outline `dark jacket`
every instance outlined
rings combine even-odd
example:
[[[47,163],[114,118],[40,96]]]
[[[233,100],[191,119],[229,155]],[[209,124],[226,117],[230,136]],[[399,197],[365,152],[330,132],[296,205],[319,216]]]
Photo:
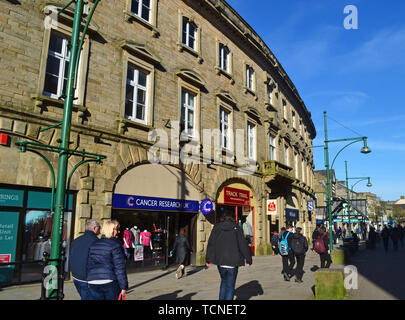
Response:
[[[215,264],[219,266],[223,265],[230,266],[241,266],[245,265],[245,262],[251,265],[252,263],[252,256],[247,242],[240,227],[232,221],[226,220],[215,225],[210,235],[207,247],[206,262]]]
[[[393,228],[393,229],[391,233],[391,239],[395,242],[397,242],[400,238],[401,237],[400,234],[400,229],[397,227]]]
[[[303,253],[299,253],[297,254],[292,248],[293,253],[297,256],[300,256],[305,255],[305,254],[308,250],[308,243],[306,237],[299,233],[293,233],[291,239],[291,243],[295,242],[294,241],[294,240],[298,240],[303,243],[302,244],[304,251]],[[289,235],[289,237],[287,239],[291,237]],[[288,243],[288,240],[287,241]]]
[[[181,264],[189,264],[189,261],[190,253],[192,250],[188,240],[186,236],[182,234],[179,234],[174,243],[173,248],[173,252],[175,253],[176,257],[176,263]]]
[[[314,243],[320,235],[320,231],[317,229],[315,229],[312,234],[312,239]]]
[[[79,280],[86,280],[87,276],[87,267],[86,269],[88,259],[88,255],[90,246],[99,239],[98,238],[93,231],[86,231],[83,235],[75,239],[71,244],[70,255],[69,259],[70,263],[70,268],[73,277]]]
[[[90,247],[87,265],[87,281],[96,280],[112,280],[117,281],[121,290],[128,290],[128,283],[126,271],[126,262],[121,243],[115,239],[102,237],[101,239],[97,241]]]

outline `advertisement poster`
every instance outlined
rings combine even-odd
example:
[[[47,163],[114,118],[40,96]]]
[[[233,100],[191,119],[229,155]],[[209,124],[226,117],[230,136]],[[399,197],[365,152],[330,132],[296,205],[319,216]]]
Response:
[[[0,262],[6,263],[11,262],[15,262],[15,258],[17,239],[19,212],[0,212]],[[13,280],[14,270],[14,266],[2,266],[0,269],[0,283],[5,282],[10,282]]]
[[[142,261],[144,260],[143,245],[136,245],[134,249],[134,261]]]

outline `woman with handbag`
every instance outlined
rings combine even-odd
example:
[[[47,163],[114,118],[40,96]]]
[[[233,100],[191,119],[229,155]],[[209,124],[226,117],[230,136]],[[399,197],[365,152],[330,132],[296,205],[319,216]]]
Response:
[[[128,286],[128,281],[126,271],[126,261],[121,243],[117,238],[120,227],[118,221],[114,220],[105,221],[101,231],[102,238],[98,240],[90,247],[87,265],[87,279],[89,284],[89,288],[92,300],[117,300],[119,296],[125,297]]]

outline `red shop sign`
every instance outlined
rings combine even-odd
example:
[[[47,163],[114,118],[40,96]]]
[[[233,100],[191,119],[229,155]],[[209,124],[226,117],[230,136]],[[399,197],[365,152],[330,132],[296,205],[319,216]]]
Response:
[[[224,203],[227,204],[245,206],[250,206],[250,191],[244,190],[228,187],[224,187]]]

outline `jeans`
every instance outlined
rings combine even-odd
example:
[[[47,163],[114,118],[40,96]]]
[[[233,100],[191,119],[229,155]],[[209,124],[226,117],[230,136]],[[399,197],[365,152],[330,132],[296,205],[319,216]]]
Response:
[[[300,255],[296,256],[296,264],[297,262],[295,274],[297,280],[302,280],[303,274],[304,273],[303,269],[305,260],[305,255]]]
[[[114,281],[106,284],[89,284],[90,292],[93,301],[94,300],[118,300],[119,295],[121,291],[121,290],[118,285],[118,281]]]
[[[284,274],[290,276],[292,275],[292,272],[295,262],[294,254],[290,251],[290,253],[286,256],[282,256],[283,270]]]
[[[219,266],[218,265],[218,269],[221,279],[221,283],[220,287],[219,300],[233,300],[234,296],[236,280],[238,272],[238,267],[232,268],[223,268]]]
[[[329,268],[332,262],[332,260],[330,254],[327,252],[325,252],[321,254],[320,255],[321,268]]]
[[[74,284],[82,300],[92,300],[91,294],[90,292],[89,285],[87,282],[83,282],[75,280],[74,279]]]

